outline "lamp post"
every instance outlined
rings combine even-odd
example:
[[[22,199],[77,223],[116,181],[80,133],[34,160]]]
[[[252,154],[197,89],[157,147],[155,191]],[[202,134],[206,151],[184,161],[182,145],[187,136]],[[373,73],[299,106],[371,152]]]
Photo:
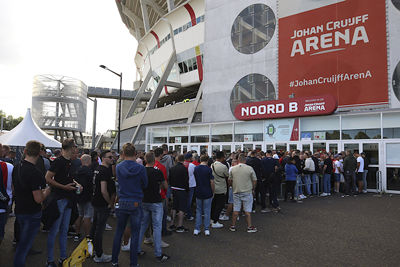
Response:
[[[121,124],[121,109],[122,91],[122,79],[123,75],[121,71],[121,73],[118,73],[108,68],[104,65],[100,65],[99,67],[100,67],[111,72],[116,75],[120,77],[120,81],[119,98],[119,108],[118,125],[118,139],[117,148],[117,152],[120,153],[120,142]]]

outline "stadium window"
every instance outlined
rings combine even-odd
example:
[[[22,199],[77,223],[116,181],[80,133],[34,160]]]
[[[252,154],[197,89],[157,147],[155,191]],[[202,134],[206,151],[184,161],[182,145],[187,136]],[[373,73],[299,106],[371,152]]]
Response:
[[[181,74],[182,72],[183,74],[184,69],[183,68],[183,63],[181,62],[177,64],[179,65],[178,66]]]
[[[201,17],[197,17],[199,18],[196,18],[196,22],[199,23],[201,22]]]
[[[189,59],[188,62],[188,66],[189,72],[193,70],[192,61],[192,59]]]
[[[179,31],[179,29],[175,29],[174,31],[174,35],[177,35]]]
[[[183,73],[187,73],[188,71],[187,63],[184,61],[182,62],[183,68]]]
[[[193,70],[197,70],[197,61],[195,57],[193,60]]]

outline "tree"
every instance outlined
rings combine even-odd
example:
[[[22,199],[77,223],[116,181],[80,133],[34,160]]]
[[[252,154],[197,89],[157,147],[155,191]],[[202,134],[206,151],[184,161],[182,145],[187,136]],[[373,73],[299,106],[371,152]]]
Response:
[[[23,117],[14,118],[12,115],[8,115],[7,117],[7,114],[1,110],[0,111],[0,124],[3,117],[3,130],[11,130],[19,124],[23,119]]]

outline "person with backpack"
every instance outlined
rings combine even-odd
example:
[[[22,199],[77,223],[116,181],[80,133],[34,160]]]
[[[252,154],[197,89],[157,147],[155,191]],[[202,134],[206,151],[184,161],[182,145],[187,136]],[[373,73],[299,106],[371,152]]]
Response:
[[[28,253],[32,246],[35,237],[39,230],[41,221],[42,211],[41,204],[50,193],[50,188],[46,186],[46,182],[43,175],[35,166],[40,154],[40,143],[36,141],[29,141],[26,145],[24,150],[25,158],[13,171],[13,184],[16,196],[15,211],[18,221],[20,229],[20,239],[17,245],[14,260],[14,267],[18,267],[25,266],[25,263]]]

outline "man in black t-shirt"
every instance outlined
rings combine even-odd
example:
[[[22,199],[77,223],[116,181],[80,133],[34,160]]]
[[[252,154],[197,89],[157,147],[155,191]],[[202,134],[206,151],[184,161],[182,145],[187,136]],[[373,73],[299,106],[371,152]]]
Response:
[[[146,164],[146,168],[148,179],[148,186],[144,191],[144,195],[142,205],[143,215],[141,223],[139,238],[139,242],[138,253],[142,252],[141,251],[141,246],[144,235],[149,223],[151,217],[152,218],[153,234],[155,255],[158,261],[163,262],[167,261],[170,257],[168,255],[162,254],[161,245],[162,222],[163,216],[163,207],[161,195],[161,189],[167,189],[168,187],[167,183],[164,178],[163,173],[158,169],[154,169],[155,160],[155,156],[153,152],[148,152],[145,156]]]
[[[74,181],[71,175],[71,158],[77,147],[74,140],[75,139],[65,139],[62,143],[62,147],[61,156],[55,159],[52,163],[49,170],[46,174],[46,182],[52,187],[52,196],[57,200],[57,204],[60,214],[58,218],[51,227],[48,235],[47,246],[47,266],[55,267],[54,254],[55,240],[58,233],[60,231],[59,240],[60,254],[59,265],[67,258],[67,254],[66,250],[68,229],[70,223],[72,200],[77,189],[79,187],[81,192],[83,189],[79,184]]]
[[[46,186],[44,176],[35,166],[36,163],[39,157],[40,149],[40,143],[36,141],[29,141],[26,145],[24,152],[26,158],[13,169],[13,180],[14,192],[16,197],[15,210],[16,215],[20,229],[20,238],[16,248],[16,251],[14,259],[14,266],[24,266],[26,257],[31,247],[35,237],[39,230],[42,212],[41,211],[41,204],[50,192],[49,188],[44,189]]]
[[[102,238],[105,228],[107,219],[114,202],[115,196],[115,184],[112,178],[111,166],[113,163],[113,156],[110,150],[106,150],[101,153],[100,156],[102,164],[98,166],[94,172],[93,183],[93,193],[92,204],[94,209],[93,224],[90,232],[90,236],[93,240],[95,252],[94,261],[100,263],[111,261],[111,255],[103,254],[102,242]]]
[[[323,171],[323,190],[324,192],[320,195],[323,196],[330,196],[331,194],[331,179],[333,168],[333,163],[330,157],[327,152],[323,152],[321,155],[322,159],[324,160]]]

